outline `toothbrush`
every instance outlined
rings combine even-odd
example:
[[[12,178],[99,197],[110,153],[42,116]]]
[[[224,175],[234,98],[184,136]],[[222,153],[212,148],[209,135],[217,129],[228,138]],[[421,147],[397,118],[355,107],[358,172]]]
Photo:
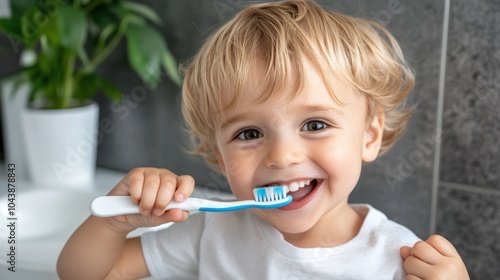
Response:
[[[292,202],[292,197],[287,194],[287,187],[283,186],[273,186],[269,187],[255,188],[253,191],[255,200],[231,201],[216,201],[198,198],[189,198],[184,201],[179,203],[175,202],[170,202],[167,206],[165,210],[176,208],[183,210],[192,211],[219,212],[235,211],[250,208],[256,208],[267,209],[278,208],[287,205]],[[93,200],[90,205],[90,211],[94,216],[103,217],[108,217],[127,214],[135,214],[140,213],[139,206],[132,203],[129,196],[101,196]]]

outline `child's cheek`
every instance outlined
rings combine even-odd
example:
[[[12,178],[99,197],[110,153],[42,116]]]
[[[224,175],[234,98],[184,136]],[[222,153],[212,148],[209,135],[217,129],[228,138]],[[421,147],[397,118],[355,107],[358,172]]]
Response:
[[[241,177],[245,172],[245,168],[244,164],[240,163],[242,162],[238,160],[228,160],[227,164],[226,162],[226,167],[228,179],[229,178]]]

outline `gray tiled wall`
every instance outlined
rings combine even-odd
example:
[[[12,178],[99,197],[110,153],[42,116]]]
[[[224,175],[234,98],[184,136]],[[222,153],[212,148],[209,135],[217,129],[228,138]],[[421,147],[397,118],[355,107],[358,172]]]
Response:
[[[500,3],[494,0],[482,1],[451,1],[448,40],[443,119],[443,135],[441,150],[439,196],[436,229],[454,243],[460,251],[474,279],[499,279],[500,275],[500,116],[500,26]]]
[[[351,198],[351,202],[369,203],[382,210],[390,218],[407,226],[423,239],[435,232],[442,234],[455,244],[464,259],[473,279],[498,279],[500,275],[500,143],[500,115],[498,110],[500,103],[500,6],[497,0],[343,0],[318,0],[321,4],[351,14],[376,19],[386,26],[395,34],[415,71],[417,80],[412,102],[418,106],[409,124],[406,134],[389,153],[374,163],[365,166],[361,179]],[[199,184],[212,190],[228,188],[221,176],[205,167],[203,163],[192,159],[183,152],[183,145],[187,140],[180,128],[180,115],[178,107],[180,89],[166,79],[154,91],[148,88],[131,73],[127,64],[125,50],[121,48],[111,56],[102,70],[126,95],[125,100],[115,105],[100,97],[101,118],[111,122],[112,127],[99,145],[98,165],[125,171],[137,166],[153,166],[169,168],[175,172],[192,174]],[[197,49],[205,37],[219,25],[230,18],[247,0],[190,0],[186,1],[143,1],[155,9],[164,20],[162,29],[174,54],[179,61],[186,61]],[[11,72],[17,60],[11,53],[10,41],[3,36],[0,40],[2,53],[0,75]],[[447,43],[447,48],[443,50],[443,43]]]

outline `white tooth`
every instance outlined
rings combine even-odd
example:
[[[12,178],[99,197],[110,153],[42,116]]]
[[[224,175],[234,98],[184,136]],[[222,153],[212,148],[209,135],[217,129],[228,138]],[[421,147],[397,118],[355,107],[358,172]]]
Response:
[[[299,188],[303,188],[306,184],[305,185],[306,182],[305,181],[301,181],[300,183],[299,181]]]
[[[310,179],[306,180],[306,185],[309,185],[312,180],[313,179]]]
[[[292,192],[294,192],[298,190],[299,188],[299,184],[296,182],[294,182],[289,185],[289,190]]]

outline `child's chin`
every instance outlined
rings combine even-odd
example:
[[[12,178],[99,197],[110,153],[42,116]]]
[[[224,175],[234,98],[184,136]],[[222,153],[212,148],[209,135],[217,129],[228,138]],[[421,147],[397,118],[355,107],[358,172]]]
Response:
[[[272,223],[273,227],[277,229],[279,231],[284,235],[292,235],[305,233],[313,228],[315,224],[309,219],[294,219],[292,220],[282,220],[276,221]]]

